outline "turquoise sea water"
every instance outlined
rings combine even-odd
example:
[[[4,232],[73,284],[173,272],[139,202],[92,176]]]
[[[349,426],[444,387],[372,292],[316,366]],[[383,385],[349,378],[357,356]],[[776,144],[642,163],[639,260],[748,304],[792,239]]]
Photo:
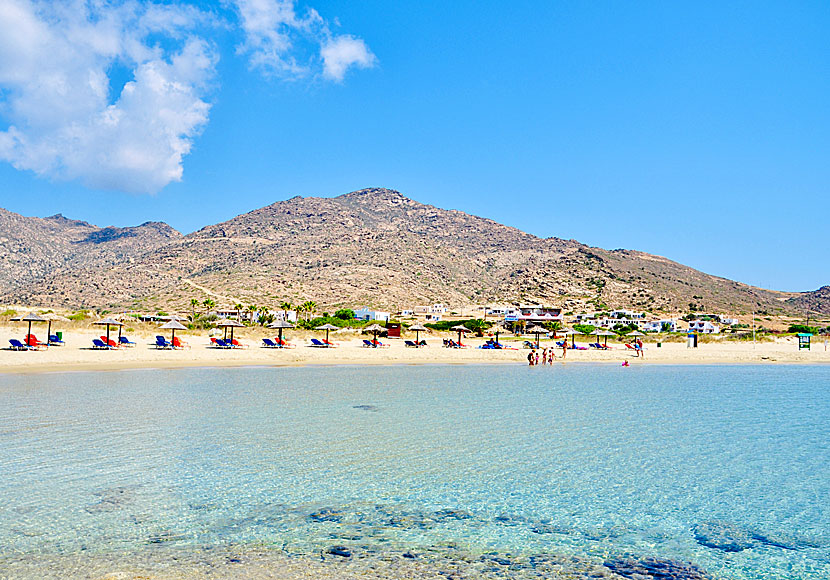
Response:
[[[155,370],[0,376],[0,577],[4,561],[46,554],[133,554],[159,546],[266,545],[297,554],[313,554],[332,546],[374,545],[415,552],[450,543],[473,553],[523,554],[554,553],[604,561],[616,557],[655,558],[692,562],[717,579],[830,579],[830,368],[815,366],[570,366],[538,367],[482,365]]]

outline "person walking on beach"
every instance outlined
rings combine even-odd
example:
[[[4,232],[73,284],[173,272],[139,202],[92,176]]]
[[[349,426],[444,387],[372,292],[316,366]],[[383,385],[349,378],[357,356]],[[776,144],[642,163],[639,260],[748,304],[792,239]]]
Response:
[[[638,337],[636,341],[637,349],[637,353],[639,357],[643,357],[644,359],[644,350],[643,341]]]
[[[562,346],[562,350],[563,350],[562,354],[562,358],[565,359],[566,358],[567,346],[567,336],[566,336],[563,341]]]

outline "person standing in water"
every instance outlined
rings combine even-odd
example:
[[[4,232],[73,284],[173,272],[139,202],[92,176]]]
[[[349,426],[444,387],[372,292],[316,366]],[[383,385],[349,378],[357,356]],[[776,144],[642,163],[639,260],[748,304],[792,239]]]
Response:
[[[534,351],[531,350],[527,357],[529,365],[530,366],[534,366]]]

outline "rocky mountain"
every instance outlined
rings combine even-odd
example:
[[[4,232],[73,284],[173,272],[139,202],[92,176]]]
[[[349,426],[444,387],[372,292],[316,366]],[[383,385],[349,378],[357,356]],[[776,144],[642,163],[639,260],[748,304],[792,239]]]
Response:
[[[814,291],[801,293],[787,301],[787,303],[803,312],[810,312],[830,316],[830,285],[826,285]]]
[[[24,292],[51,276],[74,270],[80,271],[101,269],[128,262],[173,240],[180,238],[181,234],[166,224],[158,222],[148,222],[139,226],[123,228],[110,227],[100,228],[83,221],[69,219],[60,214],[45,218],[26,217],[0,208],[0,294],[9,294],[18,291]]]
[[[392,310],[436,301],[458,306],[476,303],[544,302],[560,305],[569,310],[607,306],[671,313],[699,310],[739,313],[762,310],[770,315],[796,313],[802,294],[767,291],[706,274],[658,256],[627,250],[605,250],[558,238],[543,239],[485,218],[418,203],[393,190],[372,188],[331,198],[297,197],[270,205],[181,237],[170,235],[165,241],[136,255],[129,251],[104,263],[86,263],[61,253],[67,265],[47,269],[51,273],[35,285],[16,285],[0,299],[58,305],[151,309],[188,309],[190,299],[212,297],[219,305],[252,304],[277,308],[280,302],[313,300],[323,309],[365,305]],[[131,244],[129,236],[97,229],[82,236],[85,242],[113,248]],[[73,221],[80,232],[93,226]],[[815,303],[822,308],[828,301],[820,295]],[[0,221],[0,238],[7,235]]]

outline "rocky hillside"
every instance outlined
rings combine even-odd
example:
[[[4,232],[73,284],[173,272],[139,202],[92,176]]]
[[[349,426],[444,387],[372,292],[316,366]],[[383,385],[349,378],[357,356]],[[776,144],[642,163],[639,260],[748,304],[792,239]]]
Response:
[[[57,269],[35,286],[17,286],[2,299],[59,305],[187,310],[190,299],[211,297],[220,305],[253,304],[275,308],[282,301],[315,300],[322,308],[365,305],[393,309],[434,302],[462,305],[473,303],[529,301],[552,303],[573,309],[601,306],[639,308],[657,313],[686,312],[691,305],[700,310],[742,313],[754,309],[776,314],[794,313],[801,294],[770,292],[699,272],[661,257],[628,250],[609,251],[558,238],[542,239],[491,220],[418,203],[391,189],[367,189],[331,198],[291,198],[204,228],[185,237],[173,236],[145,253],[110,259],[105,267],[99,264]],[[122,243],[111,234],[94,234],[115,247]],[[818,302],[821,307],[828,302],[819,296]],[[78,222],[77,228],[92,227]]]
[[[830,285],[826,285],[815,291],[800,293],[787,301],[790,305],[805,313],[810,312],[830,316]]]
[[[123,228],[110,227],[100,228],[83,221],[68,219],[60,214],[43,219],[26,217],[0,208],[0,293],[8,293],[30,289],[52,275],[57,275],[76,269],[82,271],[100,269],[127,262],[181,237],[180,233],[164,223],[148,222],[139,226]]]

